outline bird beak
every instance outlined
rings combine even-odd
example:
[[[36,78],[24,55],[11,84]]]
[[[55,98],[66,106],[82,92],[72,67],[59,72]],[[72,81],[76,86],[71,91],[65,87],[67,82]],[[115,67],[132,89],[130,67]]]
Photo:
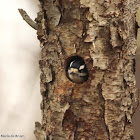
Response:
[[[70,68],[69,72],[72,73],[78,73],[78,69],[74,68]]]

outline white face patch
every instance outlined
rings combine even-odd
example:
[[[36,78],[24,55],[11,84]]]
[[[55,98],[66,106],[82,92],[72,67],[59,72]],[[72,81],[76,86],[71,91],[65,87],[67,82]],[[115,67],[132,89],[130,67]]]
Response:
[[[79,68],[79,70],[81,70],[85,68],[85,65],[81,65]]]
[[[70,64],[70,68],[74,62],[73,60]]]

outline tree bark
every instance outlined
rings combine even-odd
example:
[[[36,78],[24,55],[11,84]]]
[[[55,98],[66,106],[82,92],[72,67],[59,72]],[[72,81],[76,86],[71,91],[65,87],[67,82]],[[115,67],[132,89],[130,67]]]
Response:
[[[39,63],[41,71],[40,83],[42,98],[41,106],[42,114],[42,123],[36,122],[36,127],[34,132],[37,140],[130,140],[134,139],[133,134],[133,128],[131,120],[134,106],[133,103],[135,101],[136,93],[135,68],[136,36],[136,31],[135,24],[136,26],[135,15],[138,4],[138,0],[116,0],[114,1],[106,0],[40,0],[40,10],[36,19],[37,35],[40,42],[40,46],[42,47],[41,56]],[[79,84],[72,83],[66,76],[66,70],[67,62],[71,56],[79,56],[83,58],[87,66],[89,77],[85,83]]]

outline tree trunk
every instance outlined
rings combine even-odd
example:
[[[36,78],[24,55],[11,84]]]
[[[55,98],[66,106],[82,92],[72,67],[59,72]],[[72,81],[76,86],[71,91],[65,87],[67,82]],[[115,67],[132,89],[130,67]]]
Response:
[[[41,70],[40,83],[42,98],[41,108],[42,112],[42,123],[36,122],[35,136],[37,140],[130,140],[134,139],[133,134],[133,129],[131,120],[134,106],[133,103],[136,96],[135,65],[136,39],[135,16],[138,3],[137,0],[114,0],[116,1],[105,0],[40,0],[40,11],[36,19],[37,27],[37,34],[42,48],[41,55],[41,59],[39,63]],[[74,56],[78,56],[82,57],[86,64],[88,70],[89,76],[88,80],[82,84],[77,84],[70,81],[66,75],[67,65],[68,61]]]

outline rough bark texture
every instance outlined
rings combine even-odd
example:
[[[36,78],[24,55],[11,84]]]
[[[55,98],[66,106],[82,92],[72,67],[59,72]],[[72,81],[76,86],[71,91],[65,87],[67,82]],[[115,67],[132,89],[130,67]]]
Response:
[[[137,0],[113,0],[115,1],[106,0],[40,0],[40,11],[36,19],[37,25],[37,34],[42,48],[40,64],[41,72],[41,83],[40,81],[42,98],[41,108],[42,112],[42,124],[36,122],[35,136],[37,140],[133,140],[133,129],[131,120],[133,112],[133,102],[136,94],[135,69],[135,61],[136,41],[135,16],[137,5]],[[88,81],[82,84],[74,84],[66,77],[65,68],[68,58],[76,55],[80,56],[84,59],[88,69],[89,75]]]

